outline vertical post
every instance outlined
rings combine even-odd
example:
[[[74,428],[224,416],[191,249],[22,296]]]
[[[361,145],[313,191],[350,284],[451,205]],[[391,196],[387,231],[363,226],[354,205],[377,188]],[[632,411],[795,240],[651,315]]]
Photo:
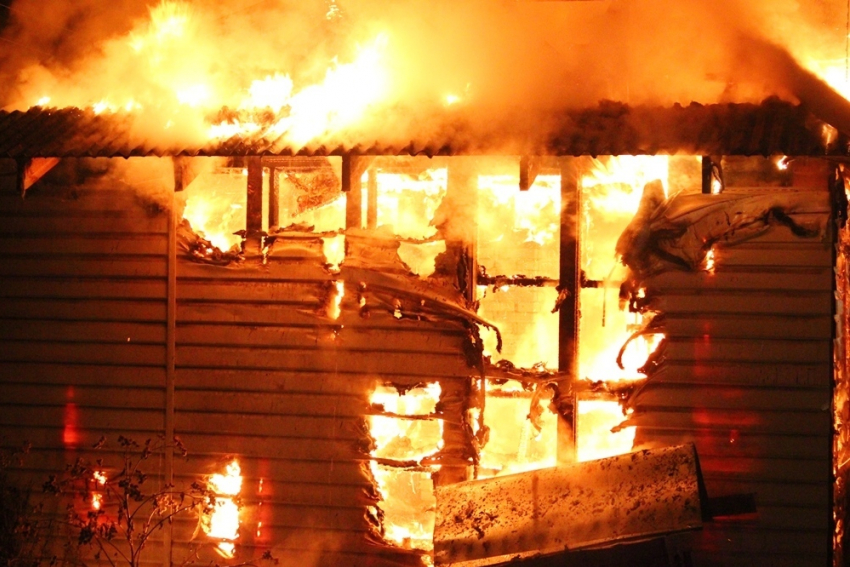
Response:
[[[175,436],[175,385],[176,363],[177,259],[177,227],[178,223],[176,205],[175,193],[178,188],[176,170],[175,173],[175,190],[171,195],[171,204],[168,212],[167,287],[166,310],[165,408],[164,423],[165,447],[163,480],[166,485],[173,484],[174,472],[173,443]],[[164,567],[172,567],[172,523],[170,519],[164,530],[164,554],[163,561]]]
[[[367,188],[367,228],[372,229],[377,228],[378,198],[377,172],[373,167],[368,169]]]
[[[556,402],[559,411],[558,430],[558,463],[574,462],[576,452],[576,400],[574,386],[578,376],[579,298],[580,290],[580,249],[579,245],[581,200],[580,175],[580,163],[578,158],[563,158],[560,162],[561,189],[560,266],[560,288],[563,299],[559,311],[559,370],[568,377],[558,385],[558,398]]]
[[[247,175],[246,225],[246,235],[245,256],[259,255],[262,249],[261,242],[263,227],[263,179],[261,158],[256,156],[246,157]]]
[[[362,171],[359,166],[359,157],[346,155],[342,157],[342,191],[346,193],[346,228],[362,228],[362,190],[360,178]]]
[[[444,199],[452,212],[450,218],[444,219],[441,228],[446,241],[447,252],[453,251],[458,259],[458,286],[469,302],[474,302],[476,298],[477,266],[475,251],[477,247],[477,210],[478,196],[477,175],[474,158],[464,157],[451,157],[448,163],[446,195]]]
[[[269,174],[269,185],[268,205],[269,217],[269,227],[280,227],[280,182],[278,169],[275,167],[270,167]]]
[[[710,156],[702,156],[702,194],[712,194],[712,161]]]

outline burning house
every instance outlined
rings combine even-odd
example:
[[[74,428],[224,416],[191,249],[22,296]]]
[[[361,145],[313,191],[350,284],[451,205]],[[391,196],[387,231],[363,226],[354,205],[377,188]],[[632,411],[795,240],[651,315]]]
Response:
[[[846,164],[850,153],[850,105],[842,96],[847,42],[825,34],[842,7],[821,6],[814,15],[773,14],[789,34],[825,33],[817,42],[787,42],[731,20],[763,12],[729,2],[712,12],[659,0],[644,12],[629,2],[406,3],[377,9],[371,2],[228,2],[214,8],[186,2],[126,3],[97,16],[58,4],[43,38],[32,32],[47,17],[24,0],[13,3],[5,35],[18,56],[3,59],[5,108],[0,114],[0,337],[0,438],[4,447],[32,447],[11,478],[36,486],[76,462],[96,463],[82,505],[102,526],[111,512],[107,482],[124,474],[117,441],[163,439],[145,454],[146,473],[162,491],[201,485],[206,504],[176,515],[171,499],[134,565],[191,563],[313,565],[844,565],[848,449]],[[123,565],[127,542],[113,536],[98,556],[85,545],[63,546],[80,528],[59,520],[45,537],[49,559]],[[682,54],[655,53],[659,41],[680,41],[696,30],[707,37]],[[38,514],[62,520],[64,504],[47,498]],[[54,61],[42,51],[62,47],[72,52]],[[617,41],[597,43],[605,30],[617,31]],[[749,62],[729,67],[742,52]]]

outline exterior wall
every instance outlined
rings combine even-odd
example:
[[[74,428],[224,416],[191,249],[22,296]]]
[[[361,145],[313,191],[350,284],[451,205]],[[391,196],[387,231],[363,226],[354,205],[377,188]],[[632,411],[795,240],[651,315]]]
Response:
[[[338,319],[329,312],[334,280],[347,277],[328,273],[318,252],[280,245],[267,259],[250,258],[238,266],[205,266],[180,255],[177,266],[175,429],[190,452],[187,460],[175,459],[176,482],[185,483],[223,470],[234,456],[242,464],[244,509],[238,561],[256,561],[267,548],[284,564],[327,565],[394,565],[412,562],[410,556],[377,544],[365,510],[378,499],[368,471],[370,441],[366,424],[371,389],[382,381],[406,386],[440,379],[455,396],[473,373],[464,360],[465,329],[459,321],[437,317],[397,320],[380,297],[369,297],[369,317],[360,311],[358,278],[347,281]],[[662,446],[695,440],[710,496],[756,492],[759,517],[715,521],[692,538],[696,565],[825,565],[829,547],[831,337],[832,333],[832,254],[829,242],[800,239],[779,227],[759,239],[717,252],[717,273],[669,273],[651,282],[667,315],[667,361],[635,398],[638,445]],[[26,465],[35,483],[79,456],[101,456],[87,450],[102,436],[125,435],[140,440],[166,431],[168,217],[122,186],[70,188],[37,184],[24,201],[13,192],[14,178],[7,175],[0,200],[0,335],[4,342],[0,354],[0,437],[6,447],[30,440],[35,448]],[[176,523],[172,559],[179,564],[205,537],[190,520]],[[164,552],[154,543],[149,564],[162,564]],[[201,557],[215,558],[207,546]]]
[[[659,297],[658,309],[666,314],[667,344],[665,362],[635,397],[636,446],[660,446],[695,441],[709,497],[755,492],[758,513],[754,516],[718,518],[693,537],[695,565],[827,565],[830,547],[831,437],[832,246],[828,235],[820,239],[801,239],[784,227],[774,227],[765,235],[733,247],[716,247],[716,273],[666,273],[647,283],[648,289]],[[820,215],[829,215],[826,191],[812,198],[823,204]]]
[[[141,443],[164,432],[167,238],[167,217],[138,198],[131,188],[124,186],[70,188],[40,185],[32,189],[24,200],[15,191],[15,172],[3,177],[0,193],[0,346],[0,439],[5,447],[31,443],[33,448],[23,464],[36,493],[50,474],[59,473],[77,458],[119,460],[117,437],[122,434]],[[155,460],[144,469],[151,475],[161,474],[161,462]],[[103,435],[108,440],[105,448],[96,452],[91,449]],[[59,514],[65,509],[49,498],[46,502]],[[152,555],[160,565],[159,552]]]

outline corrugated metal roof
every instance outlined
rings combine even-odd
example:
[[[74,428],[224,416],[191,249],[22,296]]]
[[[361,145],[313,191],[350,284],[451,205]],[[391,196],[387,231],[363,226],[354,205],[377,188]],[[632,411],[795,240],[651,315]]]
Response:
[[[434,120],[445,127],[428,126],[430,132],[444,132],[441,138],[430,137],[402,143],[365,139],[359,143],[327,141],[295,147],[287,143],[286,138],[267,129],[249,138],[239,137],[202,143],[174,143],[174,131],[163,131],[162,136],[142,138],[131,114],[100,114],[75,108],[52,109],[35,107],[27,111],[0,112],[0,158],[57,157],[212,156],[278,155],[283,156],[370,155],[476,155],[518,153],[533,155],[650,155],[661,153],[677,153],[697,155],[848,155],[847,135],[840,135],[827,146],[823,135],[825,124],[802,107],[770,98],[760,104],[676,105],[672,107],[632,107],[620,103],[604,102],[594,108],[556,113],[546,120],[548,131],[526,127],[517,120],[497,120],[485,128],[475,126],[451,112]]]

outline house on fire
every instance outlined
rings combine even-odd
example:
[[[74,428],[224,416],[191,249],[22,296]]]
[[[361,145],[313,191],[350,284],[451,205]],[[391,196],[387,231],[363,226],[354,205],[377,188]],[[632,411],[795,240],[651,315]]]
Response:
[[[261,564],[268,553],[283,565],[646,565],[824,565],[842,558],[848,453],[846,168],[850,131],[836,130],[807,108],[771,99],[763,103],[654,108],[609,104],[557,116],[559,126],[545,140],[516,139],[516,154],[504,156],[502,139],[464,137],[414,141],[402,146],[364,140],[360,144],[294,149],[264,135],[187,148],[136,140],[116,115],[48,108],[0,113],[2,188],[0,199],[0,439],[7,450],[29,442],[30,451],[9,474],[36,487],[80,458],[95,464],[107,479],[121,471],[119,438],[168,440],[144,465],[158,486],[206,483],[219,503],[208,510],[175,515],[146,546],[143,564],[182,564],[186,559],[223,564]],[[109,502],[87,495],[73,505],[108,510]],[[61,519],[65,505],[46,496],[46,513]],[[62,560],[89,549],[55,547]],[[58,543],[70,533],[60,521],[52,535]],[[188,452],[184,457],[170,441],[177,436]]]

